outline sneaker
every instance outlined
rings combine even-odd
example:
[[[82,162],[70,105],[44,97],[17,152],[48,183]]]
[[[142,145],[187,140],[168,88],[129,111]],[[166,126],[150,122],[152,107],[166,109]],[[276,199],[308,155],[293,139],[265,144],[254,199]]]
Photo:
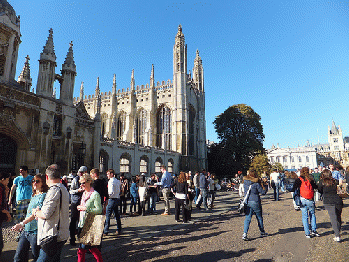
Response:
[[[168,213],[163,213],[160,215],[168,216],[170,214]]]
[[[263,237],[267,237],[269,234],[265,232],[261,232],[260,236]]]
[[[341,241],[340,237],[336,237],[332,239],[337,242],[341,242]]]
[[[312,233],[311,231],[311,236],[320,237],[320,234],[317,233],[317,231],[313,231]]]
[[[242,237],[242,240],[247,241],[248,241],[247,234],[245,232]]]
[[[312,237],[310,235],[306,235],[306,238],[309,239]]]

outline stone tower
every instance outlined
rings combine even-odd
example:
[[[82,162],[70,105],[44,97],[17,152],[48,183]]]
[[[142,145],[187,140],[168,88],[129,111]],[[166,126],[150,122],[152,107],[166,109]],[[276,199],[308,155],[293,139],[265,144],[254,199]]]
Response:
[[[73,45],[71,41],[69,48],[64,64],[62,66],[61,74],[62,74],[61,78],[60,99],[62,102],[68,105],[73,105],[73,95],[75,82],[76,70],[76,66],[74,61],[73,52],[73,48],[72,50]]]
[[[344,150],[344,143],[342,131],[340,127],[341,126],[336,126],[334,121],[332,121],[332,125],[330,129],[330,127],[328,127],[328,139],[330,146],[330,151],[333,152],[339,152],[339,151],[343,152]]]
[[[4,83],[8,83],[11,81],[15,81],[16,67],[18,55],[18,50],[20,42],[21,42],[20,37],[20,20],[19,15],[17,18],[15,11],[11,5],[5,0],[0,0],[0,17],[1,21],[0,26],[1,31],[0,40],[0,81]]]
[[[55,79],[56,57],[54,49],[53,38],[53,32],[52,27],[49,31],[49,35],[43,50],[40,55],[39,66],[39,70],[36,91],[37,94],[48,97],[52,97],[53,93],[53,87]]]
[[[30,74],[30,68],[29,59],[30,61],[29,55],[27,55],[25,63],[21,73],[19,77],[18,78],[18,82],[22,88],[28,91],[30,91],[30,89],[32,85],[32,80]]]

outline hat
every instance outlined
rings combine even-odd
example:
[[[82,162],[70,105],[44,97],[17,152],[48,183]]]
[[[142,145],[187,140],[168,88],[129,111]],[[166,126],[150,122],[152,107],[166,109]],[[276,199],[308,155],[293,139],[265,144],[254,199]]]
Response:
[[[81,166],[78,171],[78,172],[82,173],[87,172],[87,167],[85,166]]]

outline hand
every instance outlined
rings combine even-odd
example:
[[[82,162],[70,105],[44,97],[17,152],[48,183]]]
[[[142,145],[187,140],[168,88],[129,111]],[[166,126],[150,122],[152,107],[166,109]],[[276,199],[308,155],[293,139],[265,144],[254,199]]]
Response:
[[[23,228],[23,226],[19,224],[14,225],[11,229],[13,231],[21,231]]]
[[[9,199],[8,204],[10,207],[11,205],[11,199]]]
[[[80,211],[84,211],[87,209],[85,208],[87,207],[81,205],[77,206],[77,210]]]
[[[81,188],[80,189],[79,187],[78,192],[83,192],[85,190]]]
[[[13,219],[12,218],[10,214],[7,214],[7,222],[9,222]]]

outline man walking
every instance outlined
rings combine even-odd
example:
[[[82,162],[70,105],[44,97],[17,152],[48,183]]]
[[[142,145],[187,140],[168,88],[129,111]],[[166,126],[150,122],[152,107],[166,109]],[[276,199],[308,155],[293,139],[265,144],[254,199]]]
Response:
[[[70,245],[75,246],[76,244],[76,239],[75,237],[77,229],[77,224],[79,217],[79,212],[76,207],[80,204],[81,197],[83,193],[84,189],[83,190],[80,186],[79,180],[82,174],[87,173],[87,167],[85,166],[81,166],[78,171],[76,176],[73,178],[69,192],[71,196],[71,217],[69,229],[70,233]]]
[[[200,193],[199,178],[199,173],[200,172],[196,171],[193,179],[194,189],[195,187],[195,193],[194,202],[195,204],[198,198]]]
[[[271,186],[273,187],[274,191],[274,199],[275,201],[279,201],[279,197],[280,183],[280,175],[278,171],[277,173],[277,169],[273,169],[273,171],[270,175]]]
[[[157,184],[160,185],[163,187],[162,191],[164,199],[165,205],[165,210],[163,214],[160,215],[169,215],[170,213],[170,204],[169,197],[172,184],[172,178],[170,173],[166,171],[166,168],[163,164],[160,169],[163,174],[161,180],[161,182]]]
[[[200,208],[202,203],[204,203],[204,206],[205,210],[208,210],[207,202],[208,190],[208,182],[206,178],[206,170],[204,169],[203,169],[201,174],[200,172],[199,183],[200,189],[200,193],[202,197],[198,204],[196,206],[199,210]]]
[[[21,175],[15,178],[12,186],[10,191],[8,204],[11,205],[12,197],[14,193],[15,190],[16,192],[16,212],[14,218],[14,223],[18,223],[24,220],[26,215],[28,206],[32,195],[32,182],[33,176],[28,174],[28,167],[26,166],[21,166],[19,170],[20,174]]]
[[[108,183],[108,193],[109,197],[106,209],[106,219],[104,229],[104,234],[108,236],[110,224],[110,219],[113,212],[114,212],[115,217],[117,224],[117,234],[121,234],[121,222],[120,215],[118,211],[120,203],[120,191],[121,185],[120,181],[116,178],[115,177],[115,173],[113,169],[109,169],[108,171],[107,169],[107,176],[109,180]]]
[[[40,244],[41,240],[46,237],[58,234],[57,245],[56,244],[54,252],[49,252],[53,254],[46,254],[41,248],[37,262],[43,262],[45,261],[56,262],[60,261],[61,252],[63,247],[69,236],[69,226],[67,222],[69,219],[69,194],[65,186],[60,183],[61,179],[57,164],[52,164],[46,170],[46,179],[49,189],[47,193],[41,209],[39,207],[33,211],[34,216],[38,219],[38,230],[37,243]]]

